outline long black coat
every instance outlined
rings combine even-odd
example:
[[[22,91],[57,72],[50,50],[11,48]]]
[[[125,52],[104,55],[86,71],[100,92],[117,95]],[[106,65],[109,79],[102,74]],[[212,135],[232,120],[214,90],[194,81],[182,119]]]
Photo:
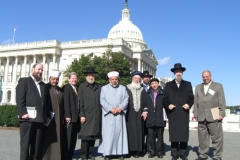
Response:
[[[146,127],[155,127],[153,126],[161,127],[165,127],[166,125],[166,121],[164,121],[164,115],[165,113],[163,111],[164,107],[163,102],[163,89],[160,89],[159,87],[158,93],[156,99],[156,104],[154,109],[154,98],[152,94],[152,89],[150,88],[147,93],[148,95],[147,101],[148,111],[148,116],[146,120]]]
[[[147,95],[145,90],[144,89],[141,91],[141,95],[140,108],[138,112],[135,111],[133,104],[133,96],[131,91],[126,87],[127,88],[127,92],[129,96],[129,101],[127,109],[126,118],[127,131],[128,137],[128,141],[129,151],[138,151],[142,152],[143,151],[144,143],[144,121],[142,116],[141,115],[146,107],[147,109],[146,102],[146,97]]]
[[[78,90],[78,93],[80,101],[80,110],[81,110],[80,114],[80,118],[83,117],[87,118],[86,119],[85,123],[81,125],[81,130],[79,134],[81,136],[95,136],[99,137],[101,134],[101,120],[102,108],[100,104],[100,98],[101,86],[96,83],[95,84],[93,88],[91,88],[92,86],[86,81],[82,83],[81,83]]]
[[[193,92],[192,90],[192,86],[190,82],[182,80],[179,89],[176,83],[175,78],[174,80],[167,83],[166,84],[163,98],[165,107],[167,108],[167,112],[169,121],[169,131],[170,137],[169,137],[171,142],[187,142],[189,137],[189,110],[185,110],[182,106],[185,104],[188,104],[190,108],[191,107],[192,107],[194,100]],[[169,110],[168,107],[171,103],[172,104],[176,106],[176,108],[172,110]]]

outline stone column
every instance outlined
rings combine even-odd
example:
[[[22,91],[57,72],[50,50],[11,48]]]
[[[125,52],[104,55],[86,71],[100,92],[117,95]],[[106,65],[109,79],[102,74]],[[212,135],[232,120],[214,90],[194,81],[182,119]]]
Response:
[[[50,69],[55,69],[56,58],[56,54],[53,54],[53,61],[52,68]]]
[[[24,60],[22,72],[22,77],[26,77],[26,69],[27,57],[28,56],[24,55]]]
[[[4,82],[5,86],[7,83],[8,79],[9,65],[9,57],[6,57],[6,64],[5,69]]]
[[[43,63],[42,61],[43,65],[43,70],[42,74],[43,80],[44,82],[46,80],[45,73],[45,68],[46,56],[47,55],[43,54]]]
[[[36,62],[36,55],[33,55],[33,66]]]
[[[19,57],[15,56],[15,62],[13,72],[13,77],[12,84],[16,84],[17,74],[18,58]]]
[[[138,59],[138,71],[141,71],[141,59]]]

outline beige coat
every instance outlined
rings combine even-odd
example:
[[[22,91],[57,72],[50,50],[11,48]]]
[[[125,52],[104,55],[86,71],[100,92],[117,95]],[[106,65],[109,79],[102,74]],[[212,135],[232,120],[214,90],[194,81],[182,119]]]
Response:
[[[225,115],[226,102],[225,100],[224,91],[221,83],[212,82],[209,87],[208,91],[207,92],[205,96],[204,89],[204,84],[200,84],[196,86],[195,90],[194,107],[194,118],[195,116],[198,120],[199,121],[204,121],[206,118],[206,121],[210,121],[208,122],[214,121],[211,111],[211,108],[219,107],[219,113],[223,118]]]

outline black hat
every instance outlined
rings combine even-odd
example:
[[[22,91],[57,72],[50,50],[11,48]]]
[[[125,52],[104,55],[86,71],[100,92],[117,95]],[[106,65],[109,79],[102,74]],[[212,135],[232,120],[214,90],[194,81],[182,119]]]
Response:
[[[150,80],[150,84],[155,81],[156,82],[160,83],[158,82],[160,82],[159,79],[155,78],[153,78]]]
[[[143,73],[139,71],[133,71],[132,73],[132,77],[136,75],[138,75],[142,77]]]
[[[153,76],[151,75],[150,75],[148,70],[144,71],[143,72],[142,78],[143,77],[147,77],[151,78]]]
[[[94,67],[90,66],[88,67],[87,67],[85,72],[83,73],[85,74],[89,73],[93,73],[97,74],[98,72],[95,71]]]
[[[183,72],[187,69],[184,67],[182,67],[181,63],[176,63],[175,65],[174,63],[174,68],[171,69],[172,73],[173,72],[178,69],[181,69]]]

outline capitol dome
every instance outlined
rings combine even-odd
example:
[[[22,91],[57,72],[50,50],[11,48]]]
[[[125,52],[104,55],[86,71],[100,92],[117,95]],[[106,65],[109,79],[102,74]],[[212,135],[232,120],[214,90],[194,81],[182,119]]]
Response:
[[[108,38],[114,39],[118,38],[122,38],[128,42],[132,47],[133,48],[139,46],[143,49],[147,48],[146,47],[146,45],[143,39],[142,33],[141,32],[139,28],[130,21],[130,11],[128,8],[128,4],[126,3],[123,10],[122,11],[122,20],[117,24],[111,29],[108,35]]]

